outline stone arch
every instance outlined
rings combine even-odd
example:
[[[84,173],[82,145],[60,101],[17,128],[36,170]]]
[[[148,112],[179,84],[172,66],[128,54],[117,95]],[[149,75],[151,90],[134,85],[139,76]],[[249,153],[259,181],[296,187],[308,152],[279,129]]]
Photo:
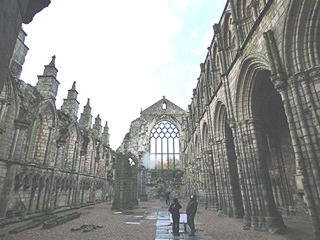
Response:
[[[31,131],[31,136],[29,148],[30,148],[29,153],[29,159],[37,161],[38,163],[47,165],[48,163],[49,155],[51,152],[50,146],[53,138],[53,131],[56,125],[56,119],[57,119],[55,107],[53,105],[51,100],[46,100],[39,105],[36,112],[36,117],[33,123],[33,127]]]
[[[74,124],[71,125],[68,130],[68,135],[66,143],[65,155],[64,160],[64,166],[71,170],[76,170],[74,169],[78,168],[77,162],[78,160],[78,145],[80,141],[80,134],[78,126],[75,122]]]
[[[28,212],[33,212],[36,206],[34,206],[34,199],[36,195],[36,191],[39,187],[40,180],[41,176],[39,173],[34,173],[32,177],[31,184],[31,191],[29,201],[28,208]],[[39,196],[39,191],[38,194]]]
[[[236,1],[236,11],[238,23],[240,26],[240,30],[243,36],[243,40],[244,40],[250,31],[252,27],[255,20],[256,20],[262,9],[261,3],[257,0],[252,1],[244,0],[240,0]]]
[[[289,76],[290,75],[304,71],[320,65],[320,1],[298,0],[291,0],[288,10],[287,17],[285,21],[285,27],[283,37],[283,57],[286,70]]]
[[[205,103],[208,104],[213,94],[215,88],[215,84],[213,80],[211,65],[211,61],[212,60],[208,59],[206,64],[205,67],[206,72],[205,73],[205,78],[206,84],[205,82],[206,89],[206,93],[205,95],[206,99]]]
[[[32,181],[33,173],[29,171],[28,171],[25,176],[23,182],[23,190],[25,191],[29,189],[32,185]]]
[[[35,210],[38,210],[43,209],[43,204],[41,207],[41,203],[44,204],[45,200],[45,193],[47,189],[46,190],[47,184],[46,186],[46,181],[48,177],[45,175],[41,175],[39,178],[38,190],[37,195],[36,201]]]
[[[16,109],[17,104],[16,97],[15,99],[14,89],[11,83],[10,78],[7,78],[7,79],[4,83],[3,89],[0,94],[0,124],[3,120],[4,121],[6,115],[9,110],[9,105],[11,109],[12,108],[12,106],[16,116],[16,112],[17,108]]]
[[[201,154],[201,143],[200,136],[197,134],[196,133],[194,140],[194,144],[195,154],[196,158],[200,156]]]
[[[22,171],[20,172],[15,175],[14,182],[14,190],[15,192],[19,191],[22,186],[23,186],[25,177],[26,177],[26,172],[24,171]]]
[[[212,58],[213,62],[212,63],[213,68],[214,84],[215,86],[214,91],[217,91],[217,89],[219,86],[221,81],[220,66],[218,50],[218,45],[216,41],[214,41],[213,47]]]
[[[232,44],[232,35],[231,31],[232,21],[232,17],[231,12],[226,12],[225,16],[224,16],[222,28],[223,30],[222,35],[223,33],[223,38],[224,48],[230,47]]]
[[[216,104],[214,114],[214,129],[215,141],[220,141],[220,140],[225,138],[225,132],[220,130],[223,129],[224,129],[225,121],[224,121],[226,113],[226,109],[224,104],[220,101]]]
[[[150,159],[150,167],[148,163],[146,168],[153,168],[153,166],[157,169],[173,169],[181,167],[180,151],[180,147],[181,143],[179,127],[175,122],[177,122],[174,117],[170,116],[161,116],[156,122],[150,129],[149,147]],[[173,119],[175,121],[169,121]]]
[[[239,181],[238,168],[236,158],[233,133],[229,125],[226,106],[220,101],[216,105],[214,116],[215,121],[214,124],[215,134],[214,153],[214,165],[216,168],[215,172],[217,176],[216,177],[216,184],[218,189],[219,205],[219,210],[224,214],[231,217],[236,217],[238,218],[243,216],[243,207],[241,194]]]
[[[204,121],[202,128],[202,136],[203,146],[207,149],[209,146],[209,138],[210,140],[209,131],[208,124],[205,122]]]
[[[94,158],[95,150],[95,139],[93,135],[89,135],[87,141],[88,139],[88,142],[86,146],[86,151],[85,149],[86,154],[84,164],[84,166],[83,170],[88,173],[91,173],[93,169],[93,165],[95,160]]]
[[[259,144],[259,149],[261,156],[261,160],[266,163],[266,167],[270,176],[273,194],[278,208],[283,210],[284,213],[291,214],[295,212],[295,205],[293,196],[293,192],[296,192],[296,181],[295,183],[296,167],[295,158],[286,114],[284,109],[282,100],[280,95],[274,87],[270,79],[270,71],[266,70],[260,70],[254,77],[254,83],[252,93],[252,114],[251,116]]]
[[[236,50],[235,37],[234,31],[232,23],[233,20],[231,12],[229,11],[228,13],[227,11],[223,19],[222,28],[222,36],[223,48],[225,49],[227,65],[229,66],[233,60],[236,54]]]
[[[268,160],[268,148],[267,146],[268,140],[266,136],[267,122],[274,129],[277,124],[273,124],[281,117],[281,124],[286,127],[285,138],[287,142],[286,146],[291,146],[288,124],[284,110],[282,100],[279,94],[274,87],[270,77],[271,73],[266,60],[262,57],[258,55],[256,56],[249,56],[242,62],[241,67],[236,85],[235,103],[237,127],[237,142],[239,151],[239,161],[244,163],[245,165],[250,164],[249,168],[242,168],[245,174],[251,174],[256,177],[247,180],[253,183],[253,187],[246,185],[245,187],[249,197],[255,199],[252,203],[246,202],[248,210],[251,209],[252,213],[245,213],[250,215],[273,216],[278,225],[279,230],[285,227],[281,216],[278,211],[274,196],[275,189],[279,187],[285,192],[289,200],[286,200],[285,209],[292,208],[292,194],[287,179],[288,174],[283,169],[284,165],[280,155],[277,159],[275,153],[271,160],[277,161],[276,169],[273,169]],[[272,186],[272,178],[276,178],[282,174],[283,182],[282,186]],[[256,228],[260,225],[259,221],[252,216],[250,216],[252,225]],[[275,227],[268,223],[265,227],[269,230]],[[275,138],[281,138],[280,132],[276,132]],[[272,121],[271,117],[272,114],[276,115]],[[285,151],[278,148],[277,152]],[[271,111],[273,108],[276,112]],[[285,166],[293,166],[290,164]],[[290,174],[294,176],[294,172]]]
[[[20,107],[19,106],[19,97],[17,93],[16,85],[9,75],[4,82],[3,89],[0,94],[0,133],[3,137],[0,138],[0,144],[3,150],[1,156],[3,159],[7,158],[11,159],[14,154],[14,149],[12,145],[16,141],[17,137],[15,131],[16,131],[15,120],[18,119]]]
[[[252,118],[252,111],[253,105],[252,96],[253,88],[255,77],[259,71],[263,70],[267,70],[269,69],[266,58],[259,56],[249,56],[243,60],[241,65],[241,69],[237,78],[236,89],[235,99],[234,103],[236,111],[235,112],[235,116],[236,120],[241,121],[247,119]]]

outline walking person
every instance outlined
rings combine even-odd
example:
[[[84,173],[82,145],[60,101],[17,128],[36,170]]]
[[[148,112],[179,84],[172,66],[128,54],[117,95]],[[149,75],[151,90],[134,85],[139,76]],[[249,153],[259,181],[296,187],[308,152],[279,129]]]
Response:
[[[179,231],[180,211],[179,213],[179,211],[182,207],[178,201],[178,199],[177,198],[173,198],[173,203],[170,205],[169,210],[169,211],[172,215],[173,222],[173,226],[172,227],[174,236],[180,236]]]
[[[190,200],[188,204],[186,209],[187,219],[187,223],[189,226],[191,230],[191,234],[190,232],[189,236],[194,236],[195,234],[195,230],[194,219],[197,211],[197,207],[198,203],[196,199],[196,195],[191,195]]]

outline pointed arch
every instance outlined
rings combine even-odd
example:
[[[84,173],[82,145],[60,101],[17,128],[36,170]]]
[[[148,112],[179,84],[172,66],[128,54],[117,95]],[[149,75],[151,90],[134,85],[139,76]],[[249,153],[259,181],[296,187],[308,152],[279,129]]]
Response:
[[[285,21],[285,26],[283,39],[284,39],[282,47],[283,49],[283,57],[287,74],[291,75],[320,65],[320,1],[298,0],[292,0],[289,6],[286,20]]]
[[[44,165],[49,164],[48,159],[49,161],[49,156],[51,152],[50,146],[52,141],[57,119],[56,110],[51,100],[47,100],[43,102],[36,108],[35,113],[36,118],[34,119],[33,126],[31,132],[31,139],[29,147],[28,156],[29,160],[33,160],[39,163]]]
[[[75,123],[74,123],[69,127],[68,131],[68,135],[66,143],[65,155],[64,160],[64,166],[68,168],[69,169],[74,170],[78,167],[77,163],[78,157],[78,153],[79,147],[78,147],[80,140],[80,132],[77,124]]]
[[[234,103],[235,105],[234,109],[236,109],[235,116],[238,121],[241,121],[247,119],[252,118],[253,114],[254,103],[252,95],[253,94],[254,82],[259,71],[269,71],[268,63],[265,57],[259,56],[249,56],[243,60],[239,73],[236,84],[236,91]]]
[[[181,167],[180,160],[180,132],[177,126],[170,121],[162,120],[153,126],[150,133],[150,158],[149,162],[146,167],[148,168],[167,169],[173,169]]]
[[[207,149],[209,146],[209,137],[210,139],[209,134],[208,125],[205,121],[203,124],[202,130],[202,134],[203,146]]]

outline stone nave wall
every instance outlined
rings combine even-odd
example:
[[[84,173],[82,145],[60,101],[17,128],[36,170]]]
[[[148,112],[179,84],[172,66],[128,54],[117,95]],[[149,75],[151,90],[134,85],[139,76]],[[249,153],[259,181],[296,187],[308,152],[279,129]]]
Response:
[[[319,147],[320,135],[319,123],[320,115],[320,68],[319,43],[320,1],[296,0],[228,0],[219,23],[214,25],[214,35],[206,57],[200,68],[200,76],[190,105],[186,140],[183,146],[184,160],[186,164],[186,186],[188,194],[197,193],[201,202],[218,210],[221,215],[243,218],[246,229],[267,230],[271,232],[280,232],[285,228],[281,215],[308,214],[312,221],[316,239],[320,239],[320,177],[320,151]]]
[[[179,133],[179,142],[177,145],[181,145],[185,138],[185,131],[187,112],[176,105],[166,98],[165,97],[141,112],[139,117],[131,123],[130,130],[126,135],[123,142],[118,151],[132,158],[136,163],[138,177],[137,181],[138,187],[138,196],[147,195],[149,198],[158,197],[168,191],[172,193],[171,197],[185,196],[185,187],[183,174],[184,170],[184,166],[183,161],[179,158],[176,163],[176,166],[169,169],[163,168],[162,170],[160,166],[150,166],[151,159],[150,155],[151,151],[151,133],[155,125],[163,121],[167,121],[174,125]]]
[[[107,123],[102,127],[99,114],[95,119],[93,127],[90,103],[89,99],[79,120],[77,118],[79,103],[77,99],[76,82],[70,89],[61,109],[56,109],[55,100],[59,83],[56,77],[58,71],[55,66],[55,55],[49,64],[45,66],[44,73],[38,77],[38,84],[34,87],[20,80],[19,79],[23,62],[28,49],[24,44],[25,34],[21,29],[10,64],[10,74],[6,79],[3,90],[0,95],[0,217],[11,216],[16,213],[21,214],[25,213],[32,214],[37,212],[53,210],[59,207],[68,207],[105,200],[107,191],[112,191],[112,185],[107,181],[112,179],[112,171],[113,153],[109,146],[109,131]],[[106,189],[107,183],[111,188]]]

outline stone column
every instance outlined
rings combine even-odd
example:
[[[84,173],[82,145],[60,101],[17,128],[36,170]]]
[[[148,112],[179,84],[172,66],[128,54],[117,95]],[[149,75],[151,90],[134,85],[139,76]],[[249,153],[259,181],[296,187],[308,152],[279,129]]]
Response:
[[[10,161],[8,161],[5,165],[7,170],[6,170],[4,182],[3,187],[1,190],[0,199],[0,218],[5,217],[6,215],[7,207],[10,197],[12,190],[13,192],[15,174],[18,167],[18,165],[13,163]]]
[[[56,156],[53,168],[52,167],[52,172],[50,180],[49,190],[48,195],[48,200],[46,206],[47,211],[52,212],[54,212],[54,205],[53,190],[55,182],[55,177],[56,169],[58,165],[58,162],[62,154],[65,143],[64,141],[58,141],[57,144]]]

